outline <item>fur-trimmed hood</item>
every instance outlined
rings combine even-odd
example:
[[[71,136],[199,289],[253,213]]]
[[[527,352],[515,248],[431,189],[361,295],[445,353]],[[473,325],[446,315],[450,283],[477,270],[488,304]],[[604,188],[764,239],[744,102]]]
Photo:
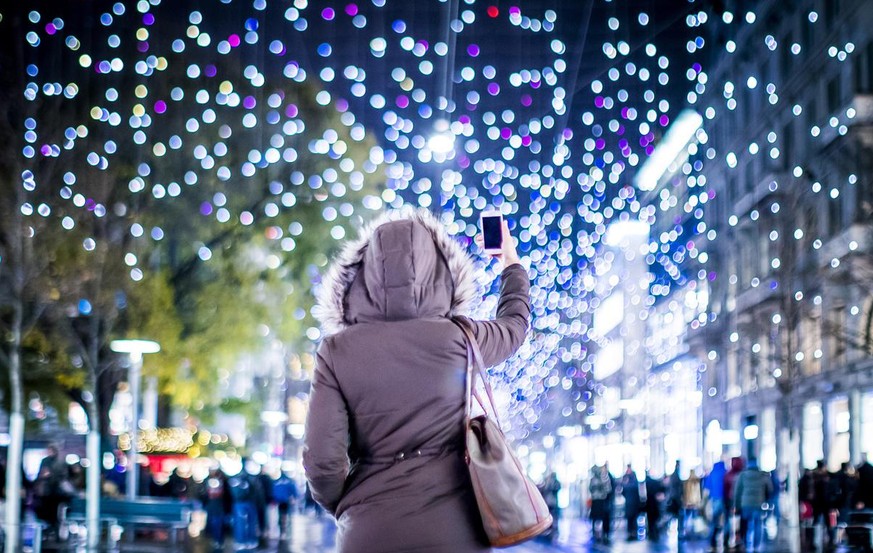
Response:
[[[357,238],[346,243],[322,280],[313,314],[321,322],[323,335],[335,334],[356,323],[403,320],[428,317],[445,317],[467,313],[477,296],[473,261],[459,243],[449,235],[440,221],[426,209],[403,209],[386,213],[364,227]]]

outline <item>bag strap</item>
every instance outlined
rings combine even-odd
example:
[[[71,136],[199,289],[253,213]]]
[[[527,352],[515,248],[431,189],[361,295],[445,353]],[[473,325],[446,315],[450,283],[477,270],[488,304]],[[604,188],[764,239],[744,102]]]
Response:
[[[491,409],[491,416],[498,428],[502,431],[493,395],[492,387],[485,375],[483,359],[480,348],[469,322],[461,317],[453,317],[452,320],[464,333],[467,350],[467,360],[465,406],[465,421],[469,424],[474,398],[487,415],[489,404]],[[485,391],[488,401],[488,405],[486,403],[476,388],[475,379],[477,373]]]

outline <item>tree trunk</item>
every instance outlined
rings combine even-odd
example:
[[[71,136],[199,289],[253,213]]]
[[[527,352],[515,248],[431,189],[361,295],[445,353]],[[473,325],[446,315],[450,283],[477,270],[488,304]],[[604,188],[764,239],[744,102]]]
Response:
[[[22,254],[23,250],[20,215],[14,223],[12,246],[15,254],[13,258],[13,311],[9,360],[10,394],[10,443],[7,450],[6,475],[5,551],[18,551],[21,496],[22,453],[24,437],[24,426],[21,369],[21,353],[23,318],[23,303],[24,275]]]

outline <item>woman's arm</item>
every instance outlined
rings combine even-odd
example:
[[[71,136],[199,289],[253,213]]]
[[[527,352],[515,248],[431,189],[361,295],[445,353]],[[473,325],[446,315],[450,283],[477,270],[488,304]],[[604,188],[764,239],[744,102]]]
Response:
[[[501,275],[500,295],[495,319],[491,321],[473,321],[474,332],[480,347],[485,365],[490,366],[500,363],[514,354],[524,341],[529,323],[530,315],[530,282],[524,268],[520,263],[514,240],[509,231],[507,224],[504,220],[503,229],[502,251],[499,256],[502,260],[505,267]]]
[[[303,456],[305,474],[314,499],[333,515],[342,496],[349,469],[348,451],[349,437],[349,428],[347,408],[330,361],[329,345],[327,339],[318,349],[316,367],[311,386],[309,410],[306,422]]]

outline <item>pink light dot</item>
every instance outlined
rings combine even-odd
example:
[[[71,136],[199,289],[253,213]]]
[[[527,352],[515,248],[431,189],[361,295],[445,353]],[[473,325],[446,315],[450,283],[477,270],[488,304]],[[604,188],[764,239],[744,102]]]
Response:
[[[507,140],[511,137],[512,133],[511,129],[507,127],[505,127],[501,129],[500,135],[502,139]]]
[[[237,47],[240,45],[241,41],[240,36],[236,34],[232,34],[228,37],[228,41],[232,48],[233,47]]]
[[[328,8],[322,9],[322,18],[327,21],[332,21],[335,17],[335,12],[333,8]]]
[[[487,85],[487,90],[490,95],[495,96],[499,94],[500,90],[500,88],[498,84],[494,82],[492,82]]]
[[[405,95],[398,95],[396,98],[395,102],[397,106],[401,108],[405,108],[409,106],[409,98]]]
[[[356,4],[352,3],[349,3],[345,8],[345,13],[350,16],[356,16],[358,13],[358,8]]]
[[[165,113],[167,109],[167,105],[166,104],[163,100],[158,100],[154,105],[154,111],[157,113],[161,114]]]
[[[521,98],[521,104],[526,107],[528,107],[532,105],[532,97],[528,94],[523,94]]]
[[[523,136],[522,139],[522,145],[526,147],[530,146],[532,142],[532,137],[528,135],[529,136]]]
[[[296,105],[294,104],[289,104],[286,108],[285,110],[286,116],[291,117],[296,117],[298,114],[298,109]]]
[[[669,117],[665,114],[661,115],[659,119],[659,123],[662,127],[666,127],[669,123]]]
[[[46,33],[50,35],[54,35],[57,31],[57,30],[56,26],[52,23],[48,23],[45,27]]]

